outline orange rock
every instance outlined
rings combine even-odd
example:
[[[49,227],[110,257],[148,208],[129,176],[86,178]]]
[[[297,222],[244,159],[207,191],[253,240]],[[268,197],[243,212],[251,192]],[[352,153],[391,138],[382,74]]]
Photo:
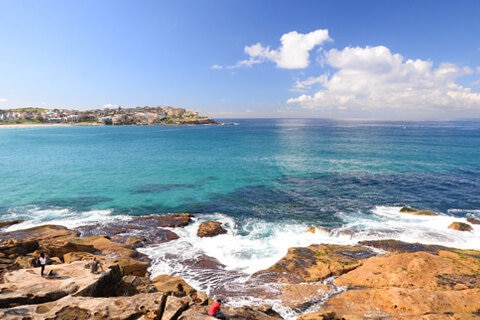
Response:
[[[458,222],[453,222],[447,227],[450,229],[456,230],[459,231],[471,231],[473,230],[472,226],[466,223]]]
[[[199,227],[197,232],[197,236],[202,237],[212,237],[218,235],[228,233],[226,232],[228,231],[223,228],[221,223],[216,221],[207,221],[202,223]]]
[[[268,276],[272,282],[287,283],[316,282],[332,276],[338,276],[351,270],[353,270],[361,265],[361,260],[370,257],[375,254],[370,249],[360,246],[351,246],[329,245],[321,244],[323,245],[313,245],[306,247],[289,249],[286,256],[269,268],[255,273],[253,277]]]

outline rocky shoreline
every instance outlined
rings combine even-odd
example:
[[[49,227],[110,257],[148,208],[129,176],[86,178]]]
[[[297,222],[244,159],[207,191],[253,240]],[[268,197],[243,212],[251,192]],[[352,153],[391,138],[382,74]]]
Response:
[[[88,226],[73,230],[54,225],[45,225],[23,230],[5,232],[5,228],[21,220],[0,223],[0,319],[214,319],[207,314],[207,309],[212,300],[206,293],[197,291],[182,279],[169,275],[160,275],[152,279],[148,275],[149,258],[136,250],[153,242],[168,242],[178,238],[175,229],[188,226],[193,218],[192,214],[172,214],[172,215],[138,217],[123,226]],[[480,319],[480,251],[384,240],[363,242],[355,246],[346,246],[326,244],[314,244],[307,247],[291,248],[284,257],[271,267],[251,275],[249,282],[264,284],[255,293],[266,300],[278,299],[286,306],[299,312],[298,320],[323,319]],[[284,319],[269,305],[234,307],[226,305],[222,309],[229,319]],[[212,237],[225,232],[220,223],[208,220],[199,226],[197,237]],[[33,266],[40,251],[46,253],[50,259],[46,269],[52,276],[41,277],[39,268]],[[103,262],[104,271],[92,273],[85,266],[94,256]],[[147,226],[156,231],[145,237],[127,235],[126,230],[141,230]],[[211,267],[219,262],[205,256],[200,265]],[[458,232],[467,232],[465,226],[458,226]],[[406,214],[425,214],[409,210]],[[469,220],[474,226],[480,221]],[[316,232],[313,227],[307,232]]]

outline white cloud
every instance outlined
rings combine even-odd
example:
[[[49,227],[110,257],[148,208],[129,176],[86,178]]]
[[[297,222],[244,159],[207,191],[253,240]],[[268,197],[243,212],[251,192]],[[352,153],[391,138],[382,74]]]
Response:
[[[326,74],[322,74],[321,76],[317,77],[310,77],[303,81],[297,80],[292,91],[301,92],[308,90],[314,85],[318,83],[323,85],[327,83],[328,81],[328,75]]]
[[[234,65],[226,67],[228,69],[243,67],[250,67],[257,64],[269,61],[274,62],[278,68],[293,69],[300,69],[308,67],[310,63],[310,52],[314,47],[319,46],[325,42],[330,40],[327,30],[320,29],[307,34],[303,34],[293,31],[282,35],[281,40],[281,46],[277,49],[272,49],[268,46],[265,47],[260,43],[255,44],[244,48],[245,53],[249,56],[249,59],[240,61]],[[213,69],[221,69],[221,66],[215,65]]]
[[[0,103],[4,103],[8,101],[8,100],[4,98],[0,98]]]
[[[310,94],[303,94],[288,100],[288,104],[297,104],[304,108],[320,110],[347,110],[357,112],[376,111],[380,110],[426,112],[434,113],[438,111],[445,112],[446,109],[476,109],[480,111],[480,95],[456,83],[455,79],[474,72],[469,68],[444,63],[434,68],[432,61],[404,59],[400,54],[392,54],[389,49],[383,46],[376,47],[348,47],[341,50],[333,49],[325,53],[325,64],[337,70],[331,75],[325,73],[319,76],[296,82],[294,90],[309,89],[312,84],[318,83],[322,86],[317,92]]]

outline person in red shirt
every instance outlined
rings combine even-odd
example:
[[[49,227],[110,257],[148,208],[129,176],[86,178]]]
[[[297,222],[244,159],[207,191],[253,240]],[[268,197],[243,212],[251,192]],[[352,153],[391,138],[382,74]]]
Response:
[[[208,314],[218,319],[226,320],[226,318],[224,314],[220,311],[221,305],[221,301],[222,300],[218,299],[217,300],[213,302],[208,311]]]

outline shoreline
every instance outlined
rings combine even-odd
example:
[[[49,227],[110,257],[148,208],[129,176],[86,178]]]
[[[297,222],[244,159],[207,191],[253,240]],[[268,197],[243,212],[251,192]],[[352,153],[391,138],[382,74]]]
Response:
[[[35,124],[31,123],[33,124],[0,124],[0,129],[9,129],[28,128],[49,127],[61,127],[80,126],[103,126],[105,125],[91,124],[83,124],[63,123],[53,123],[39,124]]]
[[[417,319],[429,314],[441,316],[448,312],[456,315],[458,319],[470,319],[476,316],[480,289],[480,270],[476,267],[480,258],[480,251],[391,240],[370,241],[355,245],[314,244],[299,247],[291,246],[286,254],[269,267],[256,272],[249,277],[251,286],[243,288],[242,294],[254,298],[248,303],[235,301],[235,296],[226,287],[214,293],[196,289],[184,278],[168,273],[157,275],[151,275],[151,259],[145,260],[145,255],[137,249],[148,245],[143,238],[115,237],[111,232],[119,232],[133,227],[143,230],[147,225],[170,235],[168,242],[175,240],[174,234],[192,225],[194,216],[186,213],[151,217],[138,217],[134,223],[127,223],[122,229],[106,230],[99,234],[80,235],[77,230],[55,225],[48,225],[10,232],[0,232],[5,252],[21,252],[12,248],[26,248],[33,240],[35,245],[28,252],[9,257],[12,263],[9,270],[2,274],[10,279],[20,279],[26,273],[33,281],[38,282],[29,261],[40,250],[45,250],[53,263],[46,268],[58,270],[60,275],[66,275],[69,268],[76,268],[80,276],[75,277],[77,282],[84,278],[84,262],[95,256],[109,266],[110,272],[116,271],[116,282],[109,286],[118,288],[105,296],[115,302],[121,294],[116,291],[123,283],[140,283],[139,287],[130,287],[129,299],[139,298],[138,304],[144,305],[147,298],[164,295],[164,299],[194,299],[192,294],[204,296],[206,301],[222,295],[226,302],[225,312],[245,320],[252,317],[241,317],[242,308],[260,308],[255,297],[263,302],[280,317],[267,317],[266,313],[259,318],[264,320],[285,319],[320,319],[327,315],[337,315],[333,319],[359,319],[372,312],[379,312],[382,316],[396,318],[409,315],[406,319]],[[45,315],[36,311],[45,301],[32,305],[31,301],[18,306],[14,295],[25,295],[31,293],[29,285],[20,290],[12,291],[12,281],[3,286],[3,308],[0,307],[0,315],[7,316],[11,306],[16,312],[20,310],[33,319],[40,319]],[[223,269],[217,260],[205,256],[196,261],[204,272],[217,274]],[[204,308],[181,309],[185,317],[206,314]],[[51,299],[56,303],[63,301],[70,305],[78,304],[71,292],[65,300]],[[85,312],[94,315],[101,308],[89,306],[84,308]],[[170,289],[172,281],[182,284],[181,290]],[[209,229],[207,237],[214,238],[222,234]],[[132,259],[133,252],[141,253]],[[57,312],[60,304],[51,310]],[[324,302],[317,303],[320,296]],[[109,256],[115,251],[116,257]],[[92,299],[99,295],[91,294]]]

